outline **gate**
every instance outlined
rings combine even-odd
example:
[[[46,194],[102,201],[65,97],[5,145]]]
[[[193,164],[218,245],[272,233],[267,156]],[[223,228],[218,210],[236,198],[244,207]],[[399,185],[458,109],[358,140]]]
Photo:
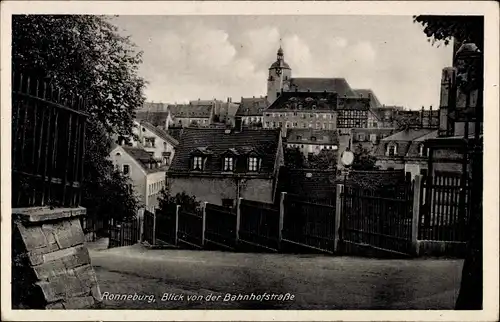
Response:
[[[236,246],[236,238],[237,216],[236,212],[231,208],[224,207],[207,203],[205,207],[206,224],[205,231],[205,242],[210,243],[223,248],[234,250]]]
[[[199,248],[203,248],[204,240],[204,220],[202,214],[195,212],[191,212],[183,210],[181,206],[178,215],[178,230],[177,232],[178,242],[185,244],[192,247]]]
[[[335,245],[335,237],[339,233],[335,231],[335,206],[329,204],[316,202],[312,200],[303,199],[299,196],[286,193],[284,201],[283,237],[283,241],[328,253],[333,253]]]
[[[137,243],[139,239],[139,226],[136,218],[125,221],[114,221],[112,218],[110,226],[109,248],[115,247],[128,246],[133,245]]]
[[[411,182],[407,182],[403,185],[398,185],[380,190],[370,190],[354,186],[345,186],[341,196],[342,203],[341,208],[341,240],[344,247],[344,251],[349,252],[356,246],[367,246],[373,249],[394,254],[407,255],[412,254],[412,205],[413,199]]]
[[[239,241],[250,246],[260,249],[264,249],[276,252],[279,248],[279,226],[280,212],[279,207],[273,204],[253,201],[242,199],[240,203],[240,218]]]

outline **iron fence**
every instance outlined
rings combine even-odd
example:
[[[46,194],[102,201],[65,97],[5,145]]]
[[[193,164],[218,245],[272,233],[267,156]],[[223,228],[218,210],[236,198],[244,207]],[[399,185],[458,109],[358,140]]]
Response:
[[[295,243],[303,246],[333,253],[336,235],[339,233],[335,231],[335,206],[327,203],[319,203],[314,200],[305,200],[299,196],[286,193],[284,201],[283,239],[289,242]]]
[[[205,240],[208,242],[224,248],[234,249],[236,246],[237,215],[234,209],[207,203],[205,207],[206,224],[205,229]]]
[[[87,115],[83,112],[86,108],[86,102],[80,98],[67,99],[60,91],[46,82],[32,79],[21,74],[14,74],[12,78],[12,207],[54,206],[63,207],[75,207],[79,205],[81,197],[81,184],[83,177],[83,159],[85,152],[85,131]]]
[[[421,201],[419,221],[419,240],[450,241],[465,242],[469,239],[468,229],[471,207],[471,188],[467,180],[464,182],[461,176],[450,174],[441,174],[431,177],[424,178],[422,186]]]
[[[139,239],[139,226],[138,222],[136,218],[131,219],[122,221],[113,220],[112,218],[109,229],[109,248],[115,247],[128,246],[138,243]]]
[[[273,204],[247,200],[242,199],[240,203],[240,224],[239,233],[240,241],[248,243],[258,247],[264,248],[275,251],[279,249],[279,228],[280,212],[279,207]]]

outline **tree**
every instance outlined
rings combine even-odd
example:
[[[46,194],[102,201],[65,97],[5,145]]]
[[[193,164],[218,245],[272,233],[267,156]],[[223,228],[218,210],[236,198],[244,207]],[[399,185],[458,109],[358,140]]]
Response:
[[[299,149],[300,148],[293,148],[287,147],[285,148],[284,149],[284,160],[285,166],[291,169],[297,169],[304,168],[305,164],[305,160],[303,155]]]
[[[375,156],[374,156],[366,149],[360,144],[358,144],[355,149],[354,152],[354,160],[352,165],[352,169],[355,170],[366,170],[364,171],[376,170],[379,168],[375,165],[377,160]]]
[[[184,192],[178,193],[174,196],[172,196],[167,188],[163,188],[160,192],[160,196],[158,197],[159,207],[159,214],[165,214],[172,213],[173,207],[180,205],[182,209],[186,210],[190,212],[201,212],[201,206],[199,201],[197,201],[195,196],[191,196]]]
[[[446,45],[454,38],[460,43],[465,41],[475,43],[481,51],[483,50],[484,42],[484,16],[446,16],[424,15],[414,16],[414,22],[421,24],[424,28],[424,32],[429,39],[428,40],[433,43],[442,42]]]
[[[132,211],[136,204],[131,195],[123,192],[127,185],[126,181],[114,172],[112,164],[108,158],[111,146],[111,136],[116,135],[128,138],[132,136],[133,122],[136,108],[144,103],[143,90],[145,82],[138,74],[142,53],[137,51],[128,38],[120,35],[108,17],[85,15],[15,15],[12,21],[12,64],[14,72],[22,73],[36,79],[48,81],[56,88],[60,88],[63,94],[63,99],[69,100],[73,97],[82,97],[88,102],[86,111],[89,115],[86,131],[85,175],[83,186],[82,206],[104,215],[105,211],[114,211],[113,216],[123,215],[127,217],[128,211],[120,212],[121,206],[126,204]],[[116,191],[111,198],[100,198],[112,192]]]

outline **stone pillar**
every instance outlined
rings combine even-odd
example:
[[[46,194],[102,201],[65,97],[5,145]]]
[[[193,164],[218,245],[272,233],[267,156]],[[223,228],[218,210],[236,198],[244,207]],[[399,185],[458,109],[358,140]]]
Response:
[[[86,214],[86,209],[81,207],[75,208],[61,208],[51,209],[47,207],[36,207],[32,208],[24,208],[12,209],[12,308],[17,309],[86,309],[99,308],[101,301],[101,296],[95,273],[91,264],[88,250],[84,243],[84,236],[79,217]]]

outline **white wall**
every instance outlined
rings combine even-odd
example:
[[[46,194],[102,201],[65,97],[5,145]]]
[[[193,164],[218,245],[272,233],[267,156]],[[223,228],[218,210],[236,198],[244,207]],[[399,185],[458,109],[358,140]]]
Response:
[[[146,204],[146,176],[143,170],[132,157],[125,152],[121,147],[117,147],[111,152],[110,157],[112,162],[115,167],[117,166],[120,171],[123,171],[123,165],[129,165],[130,171],[128,175],[130,177],[133,188],[142,203]],[[121,155],[117,155],[118,152]]]
[[[154,208],[158,206],[158,202],[157,199],[160,195],[160,191],[165,187],[166,173],[165,171],[158,171],[160,172],[150,173],[147,175],[146,186],[146,192],[147,198],[146,208],[153,212],[154,212]]]

